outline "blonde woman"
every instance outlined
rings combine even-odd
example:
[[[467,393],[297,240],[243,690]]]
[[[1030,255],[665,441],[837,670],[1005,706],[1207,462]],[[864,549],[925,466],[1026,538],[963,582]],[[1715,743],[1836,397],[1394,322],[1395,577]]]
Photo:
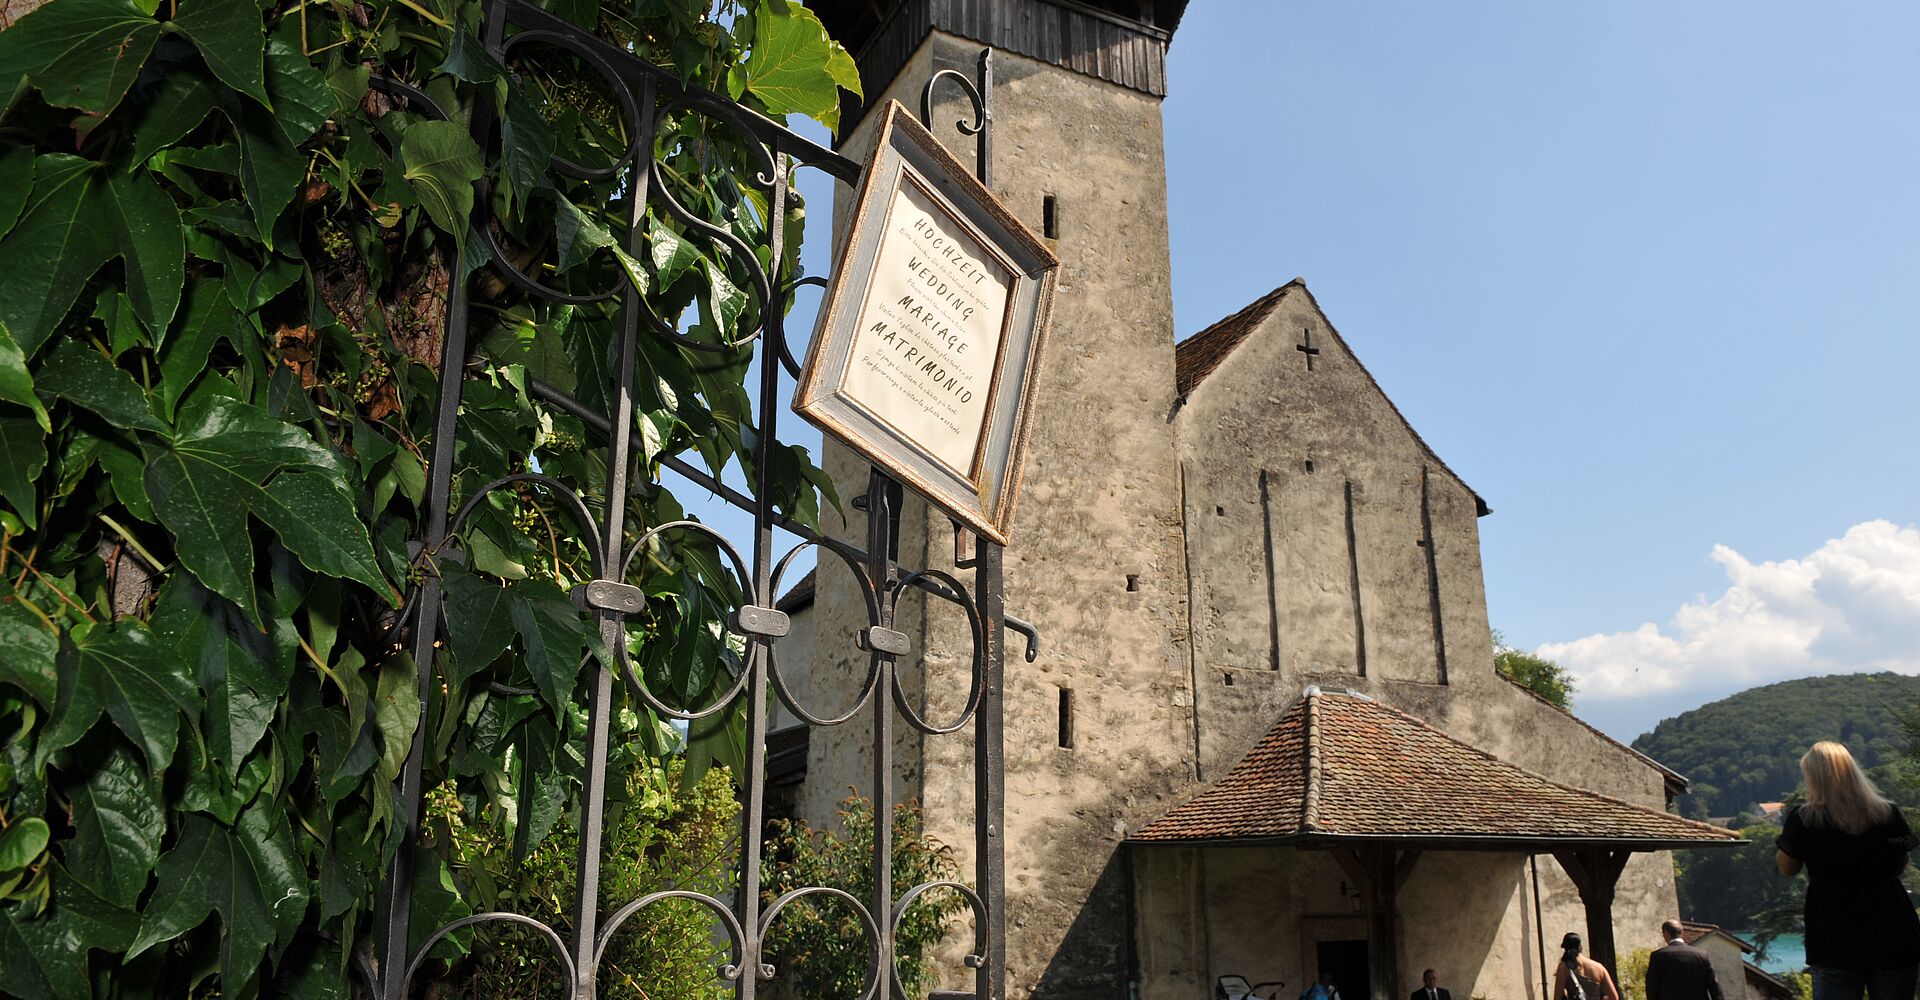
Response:
[[[1860,1000],[1863,993],[1872,1000],[1913,1000],[1920,975],[1920,921],[1900,879],[1915,841],[1900,811],[1878,793],[1845,747],[1833,742],[1817,742],[1800,760],[1807,791],[1805,804],[1788,815],[1777,843],[1776,863],[1781,874],[1790,876],[1806,870],[1808,881],[1804,913],[1806,958],[1813,972],[1813,1000]]]
[[[1552,995],[1555,1000],[1621,1000],[1620,994],[1607,968],[1600,963],[1583,955],[1583,941],[1578,933],[1569,932],[1562,939],[1563,957],[1556,970]]]

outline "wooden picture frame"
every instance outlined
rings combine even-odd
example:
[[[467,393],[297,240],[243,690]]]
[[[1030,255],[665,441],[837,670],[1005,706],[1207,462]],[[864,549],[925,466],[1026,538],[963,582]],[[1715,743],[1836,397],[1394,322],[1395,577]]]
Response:
[[[839,255],[795,391],[794,410],[983,537],[1005,545],[1018,496],[1030,415],[1027,394],[1037,374],[1060,263],[1041,239],[1024,226],[898,102],[888,103],[865,171],[846,241]]]

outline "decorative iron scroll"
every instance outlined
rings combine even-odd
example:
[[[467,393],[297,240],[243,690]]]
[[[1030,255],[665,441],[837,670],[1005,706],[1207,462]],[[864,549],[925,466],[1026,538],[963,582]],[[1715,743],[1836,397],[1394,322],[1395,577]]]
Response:
[[[894,964],[893,937],[908,906],[930,891],[958,892],[972,914],[975,997],[994,1000],[1004,995],[1005,887],[1001,838],[1003,629],[1011,627],[1028,637],[1027,660],[1036,655],[1033,629],[1003,614],[1000,546],[977,539],[972,587],[943,570],[902,568],[897,561],[902,489],[876,471],[863,498],[869,524],[865,548],[821,535],[777,511],[772,496],[744,494],[673,454],[655,460],[754,517],[750,557],[709,525],[689,520],[666,522],[630,538],[625,501],[594,505],[568,482],[536,471],[505,477],[475,490],[450,512],[469,338],[468,282],[457,277],[448,295],[423,535],[414,544],[422,570],[397,626],[418,668],[421,706],[430,705],[435,647],[446,638],[439,563],[459,560],[458,534],[487,494],[503,489],[537,491],[557,504],[589,556],[594,579],[575,594],[611,656],[592,657],[571,941],[538,919],[506,912],[476,913],[431,930],[418,947],[409,947],[414,853],[401,849],[385,887],[378,970],[356,963],[368,989],[382,1000],[407,997],[436,943],[465,928],[503,924],[527,928],[546,944],[569,997],[595,997],[598,967],[612,935],[656,905],[678,899],[707,909],[729,953],[717,971],[746,1000],[779,972],[766,962],[761,943],[784,909],[805,897],[830,897],[857,913],[870,946],[863,998],[905,997]],[[655,315],[629,281],[586,293],[555,286],[513,259],[488,216],[488,192],[480,190],[468,246],[502,281],[545,301],[562,304],[617,301],[619,309],[605,411],[538,379],[528,379],[527,392],[606,437],[607,498],[628,498],[651,484],[631,481],[636,462],[634,381],[640,340],[650,337],[699,352],[760,352],[755,452],[763,470],[774,462],[783,380],[797,371],[783,320],[794,289],[821,280],[786,276],[783,226],[793,169],[808,166],[849,184],[859,180],[858,164],[720,96],[682,86],[675,76],[521,0],[489,2],[482,43],[503,64],[522,46],[546,47],[577,59],[605,81],[631,142],[611,164],[594,167],[553,156],[548,171],[558,177],[620,184],[629,216],[612,238],[638,258],[648,204],[727,250],[726,257],[746,270],[756,324],[727,344],[688,335],[669,317]],[[742,775],[741,883],[734,900],[674,889],[627,901],[601,922],[600,874],[613,685],[621,684],[665,718],[693,721],[746,701],[746,772]],[[867,710],[874,721],[875,892],[865,900],[828,885],[797,889],[762,907],[762,854],[769,692],[808,726],[838,726]],[[727,619],[745,645],[744,667],[721,698],[698,710],[676,709],[650,691],[622,641],[628,615],[644,608],[644,596],[627,581],[638,553],[691,536],[714,546],[744,598]],[[975,726],[976,832],[974,883],[930,882],[892,896],[892,729],[895,713],[918,732],[939,736]],[[799,704],[773,653],[788,625],[773,605],[786,570],[808,549],[838,560],[852,572],[865,606],[870,668],[852,707],[829,719]],[[704,115],[749,142],[767,207],[766,247],[754,248],[675,200],[654,147],[671,115]],[[956,606],[965,614],[973,641],[968,697],[954,720],[927,720],[903,697],[894,677],[900,634],[893,631],[895,607],[909,587]],[[960,81],[974,113],[960,130],[977,137],[979,178],[989,183],[992,119],[990,54],[981,53],[979,84],[947,69],[929,81],[922,105],[930,110],[934,84],[945,77]],[[421,833],[425,708],[395,790],[405,843]],[[426,93],[397,81],[375,78],[372,85],[421,115],[449,117]],[[472,133],[483,149],[493,149],[494,121],[485,106],[475,112]],[[804,540],[775,560],[776,526]],[[531,693],[494,684],[501,694]]]

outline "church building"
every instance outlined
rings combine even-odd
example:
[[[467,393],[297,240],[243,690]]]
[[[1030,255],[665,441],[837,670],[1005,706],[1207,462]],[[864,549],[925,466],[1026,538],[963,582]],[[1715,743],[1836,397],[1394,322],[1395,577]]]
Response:
[[[1186,0],[815,0],[811,6],[858,60],[868,101],[846,109],[841,151],[864,158],[887,99],[918,109],[922,85],[940,68],[972,73],[983,45],[994,49],[994,191],[1062,260],[1051,331],[1037,370],[1023,493],[1005,556],[1006,609],[1038,628],[1039,656],[1025,663],[1011,634],[1004,689],[1009,997],[1195,1000],[1224,976],[1287,981],[1289,997],[1326,968],[1348,997],[1406,998],[1429,967],[1457,999],[1543,1000],[1562,934],[1578,930],[1600,960],[1657,944],[1660,920],[1677,915],[1672,849],[1727,844],[1735,835],[1667,812],[1685,779],[1495,673],[1476,527],[1490,507],[1417,433],[1360,362],[1368,331],[1338,332],[1302,280],[1283,280],[1238,312],[1175,342],[1161,117],[1166,58]],[[867,613],[850,572],[828,559],[782,600],[794,630],[775,650],[781,676],[817,716],[844,711],[869,661],[854,641]],[[895,726],[896,795],[922,803],[927,827],[972,870],[974,753],[968,732],[935,738]],[[858,719],[838,727],[782,729],[770,738],[792,811],[818,825],[871,776],[870,727]],[[928,719],[952,718],[965,705],[972,652],[967,620],[948,604],[902,600],[897,624],[914,650],[898,664],[901,688]],[[946,516],[910,498],[902,523],[901,563],[955,571],[954,533]],[[865,491],[866,464],[830,441],[823,464],[845,498]],[[865,535],[864,515],[849,509],[850,524],[825,511],[822,527],[854,541]],[[944,89],[933,118],[943,128],[969,111]],[[949,129],[938,134],[966,162],[973,142]],[[840,228],[853,192],[842,188]]]

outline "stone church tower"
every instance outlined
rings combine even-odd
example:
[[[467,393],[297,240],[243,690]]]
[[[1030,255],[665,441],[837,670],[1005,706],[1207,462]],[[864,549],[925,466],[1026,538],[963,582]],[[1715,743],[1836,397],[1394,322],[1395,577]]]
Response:
[[[994,45],[995,194],[1048,243],[1063,263],[1051,328],[1032,397],[1038,401],[1021,500],[1004,566],[1008,611],[1039,626],[1045,653],[1033,665],[1019,661],[1019,636],[1010,634],[1005,703],[1006,844],[1024,860],[1009,867],[1009,994],[1123,996],[1128,962],[1125,872],[1114,860],[1128,829],[1170,806],[1193,779],[1184,556],[1180,533],[1178,465],[1166,421],[1174,406],[1173,327],[1161,110],[1166,47],[1184,0],[1038,3],[1021,0],[861,0],[813,5],[829,28],[859,58],[870,109],[892,98],[918,110],[921,86],[941,67],[973,76],[982,43]],[[958,850],[970,871],[973,771],[971,736],[900,736],[901,795],[922,799],[930,831]],[[906,600],[898,627],[911,636],[916,659],[901,664],[904,687],[921,671],[931,720],[953,718],[966,696],[969,644],[962,616],[940,603]],[[866,656],[847,642],[829,649],[827,636],[852,636],[857,598],[848,573],[824,559],[818,576],[811,688],[816,713],[844,705],[827,678],[862,678]],[[802,814],[825,817],[850,784],[868,785],[867,724],[814,730]],[[902,526],[901,561],[908,566],[952,567],[952,530],[945,516],[910,498]],[[830,443],[824,464],[844,498],[864,492],[866,465]],[[974,144],[949,126],[969,110],[949,89],[934,116],[949,149],[970,163]],[[861,159],[869,153],[876,123],[870,117],[845,131],[841,151]],[[1123,800],[1084,778],[1088,773],[1116,774],[1129,790]],[[856,513],[844,536],[861,538],[865,519]]]
[[[1546,933],[1619,925],[1623,950],[1651,942],[1675,905],[1669,848],[1728,836],[1664,814],[1666,795],[1685,781],[1494,673],[1475,522],[1488,508],[1408,425],[1297,280],[1175,346],[1161,114],[1166,51],[1185,0],[816,0],[811,6],[858,60],[871,109],[892,98],[917,110],[922,85],[940,68],[972,75],[982,44],[994,47],[995,195],[1048,242],[1062,263],[1055,309],[1037,380],[1024,488],[1005,558],[1006,611],[1038,626],[1042,655],[1025,664],[1011,635],[1004,690],[1008,997],[1150,999],[1201,996],[1225,973],[1301,984],[1334,965],[1350,998],[1404,996],[1429,964],[1455,994],[1539,999]],[[829,557],[782,601],[795,632],[774,649],[783,678],[816,716],[842,715],[868,663],[853,641],[866,613],[850,573]],[[927,826],[971,872],[974,770],[970,730],[935,738],[895,725],[895,795],[923,803]],[[794,812],[820,825],[851,788],[871,794],[871,724],[863,714],[838,727],[785,729],[769,739]],[[903,597],[897,622],[914,651],[898,665],[901,688],[935,724],[955,718],[966,700],[971,642],[962,614],[944,603]],[[952,570],[951,522],[910,497],[902,518],[901,564]],[[829,441],[823,464],[845,499],[865,491],[866,463]],[[1475,775],[1412,817],[1406,775],[1441,760],[1424,790]],[[973,143],[949,128],[970,109],[951,99],[935,105],[936,132],[964,162]],[[850,107],[841,151],[865,158],[876,122]],[[822,528],[861,542],[865,515],[844,523],[828,510]],[[1448,923],[1395,923],[1416,908],[1448,911]]]

